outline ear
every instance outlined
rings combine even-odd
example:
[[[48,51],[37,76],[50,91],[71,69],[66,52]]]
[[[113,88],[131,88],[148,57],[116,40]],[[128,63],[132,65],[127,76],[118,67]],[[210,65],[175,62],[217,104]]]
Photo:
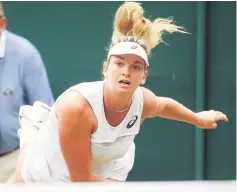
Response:
[[[107,77],[108,63],[106,60],[103,65],[103,73],[105,79]]]
[[[1,19],[0,17],[0,32],[1,34],[3,30],[4,31],[6,29],[7,25],[7,19],[4,15]]]
[[[148,72],[149,71],[145,70],[143,78],[141,81],[140,85],[144,85],[145,84],[148,73]]]

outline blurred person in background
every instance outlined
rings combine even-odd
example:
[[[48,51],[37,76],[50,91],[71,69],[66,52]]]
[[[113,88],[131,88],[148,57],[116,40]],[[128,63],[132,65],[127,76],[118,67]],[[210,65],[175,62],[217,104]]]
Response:
[[[2,3],[0,1],[0,91],[1,89],[0,98],[0,183],[8,183],[13,182],[14,178],[15,168],[19,152],[19,140],[17,134],[19,126],[18,118],[19,108],[23,105],[32,104],[37,100],[47,103],[49,105],[53,104],[54,100],[48,79],[46,70],[39,52],[28,40],[6,30],[7,25],[7,21]]]

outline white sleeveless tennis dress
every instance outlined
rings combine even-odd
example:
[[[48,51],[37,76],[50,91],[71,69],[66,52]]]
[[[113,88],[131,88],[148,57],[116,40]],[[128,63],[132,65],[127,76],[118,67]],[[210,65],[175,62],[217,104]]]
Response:
[[[110,126],[107,121],[105,116],[103,98],[103,89],[104,81],[96,81],[98,82],[81,83],[70,88],[64,92],[73,91],[77,91],[85,97],[91,106],[96,116],[98,123],[97,131],[91,135],[91,150],[93,161],[93,171],[99,176],[114,179],[121,181],[126,180],[128,173],[133,167],[135,152],[134,138],[139,132],[144,99],[141,87],[137,88],[134,93],[131,106],[125,118],[118,126],[114,127]],[[70,178],[68,170],[60,148],[58,133],[58,123],[55,111],[55,104],[54,104],[47,120],[33,140],[29,143],[22,169],[22,177],[25,183],[40,182],[70,182]],[[61,95],[56,102],[60,99]]]

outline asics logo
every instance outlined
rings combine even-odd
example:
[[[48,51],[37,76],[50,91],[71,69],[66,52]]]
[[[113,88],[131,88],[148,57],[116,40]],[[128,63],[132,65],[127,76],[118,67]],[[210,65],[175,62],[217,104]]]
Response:
[[[138,116],[136,115],[132,117],[132,118],[127,125],[127,128],[130,129],[136,122],[138,118]]]

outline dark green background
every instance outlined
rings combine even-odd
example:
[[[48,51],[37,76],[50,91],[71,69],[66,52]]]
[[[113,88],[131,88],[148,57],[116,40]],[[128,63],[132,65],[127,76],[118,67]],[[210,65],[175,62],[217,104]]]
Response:
[[[109,42],[112,32],[112,23],[113,15],[121,2],[4,2],[5,9],[9,22],[8,29],[29,39],[40,51],[44,60],[55,97],[72,85],[85,81],[99,80],[102,64],[106,57],[105,49]],[[236,78],[236,2],[203,2],[206,7],[204,44],[205,48],[205,85],[203,89],[205,96],[205,109],[219,110],[227,114],[230,122],[226,123],[221,122],[216,130],[204,131],[203,151],[204,165],[200,167],[204,173],[203,179],[215,180],[236,179]],[[152,18],[173,16],[175,21],[186,28],[191,35],[178,34],[166,35],[164,39],[169,45],[161,44],[153,51],[150,61],[149,75],[146,86],[154,91],[157,95],[171,97],[181,102],[192,110],[196,109],[197,41],[197,17],[199,17],[197,10],[198,2],[144,2],[143,6],[148,16],[152,16]],[[143,125],[140,133],[136,140],[136,158],[134,168],[129,176],[129,180],[191,180],[196,179],[195,158],[195,139],[198,139],[194,127],[188,124],[156,118],[146,121]]]

